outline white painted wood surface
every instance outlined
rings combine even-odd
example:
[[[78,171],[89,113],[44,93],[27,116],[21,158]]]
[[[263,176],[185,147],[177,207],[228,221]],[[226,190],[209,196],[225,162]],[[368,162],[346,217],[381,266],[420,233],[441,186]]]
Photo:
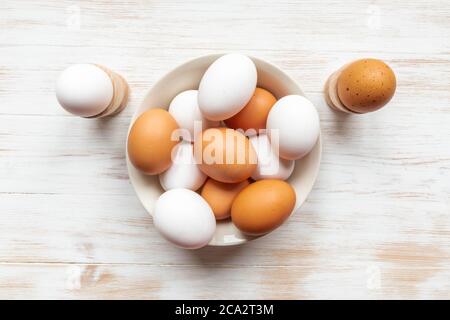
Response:
[[[0,4],[0,298],[392,298],[450,298],[450,4],[447,0],[417,1],[189,1],[110,1],[2,0]],[[323,162],[317,183],[301,213],[270,235],[240,247],[203,249],[195,252],[177,249],[160,238],[152,226],[151,220],[138,201],[128,180],[124,154],[124,145],[130,117],[145,93],[161,75],[186,60],[206,53],[238,51],[260,57],[277,64],[297,80],[320,112],[324,141]],[[130,105],[123,113],[111,119],[90,120],[73,117],[58,106],[54,94],[54,80],[64,67],[76,62],[93,62],[106,65],[127,78],[132,90]],[[348,116],[331,111],[325,104],[321,91],[327,76],[342,64],[357,57],[376,57],[387,60],[398,76],[398,90],[392,102],[382,111],[362,116]]]

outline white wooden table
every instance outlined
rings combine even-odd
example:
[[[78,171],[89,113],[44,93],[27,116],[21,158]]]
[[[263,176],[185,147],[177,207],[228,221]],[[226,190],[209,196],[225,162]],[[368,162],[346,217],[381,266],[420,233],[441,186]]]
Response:
[[[113,1],[1,0],[0,5],[0,298],[421,298],[450,298],[450,4],[448,0],[372,1],[205,1]],[[235,51],[251,54],[275,63],[297,80],[320,112],[324,145],[321,170],[315,186],[301,212],[272,234],[243,246],[184,251],[165,242],[153,228],[151,219],[139,202],[128,179],[124,153],[126,134],[130,118],[145,93],[160,76],[185,60],[209,53]],[[58,106],[54,94],[54,82],[59,72],[69,64],[91,61],[105,65],[127,77],[132,90],[130,105],[123,113],[111,119],[89,120],[71,116]],[[363,116],[348,116],[331,111],[325,104],[321,91],[327,76],[344,63],[358,57],[376,57],[386,60],[396,72],[399,83],[395,97],[384,110]]]

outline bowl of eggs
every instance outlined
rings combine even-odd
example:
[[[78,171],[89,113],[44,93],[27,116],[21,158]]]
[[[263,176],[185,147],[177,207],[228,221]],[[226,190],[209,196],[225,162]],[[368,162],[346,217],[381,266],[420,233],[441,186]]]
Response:
[[[311,190],[319,170],[321,155],[320,123],[317,111],[311,102],[305,98],[298,84],[278,67],[260,59],[232,53],[223,55],[208,55],[191,60],[175,68],[160,79],[149,91],[133,116],[128,133],[126,157],[130,180],[142,204],[153,218],[154,226],[165,239],[182,248],[195,249],[208,245],[219,246],[238,245],[267,234],[280,226],[302,206]]]

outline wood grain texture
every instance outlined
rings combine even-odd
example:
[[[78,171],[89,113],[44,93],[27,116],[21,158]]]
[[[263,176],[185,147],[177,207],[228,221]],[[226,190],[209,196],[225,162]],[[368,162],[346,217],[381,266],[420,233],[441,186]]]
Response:
[[[380,1],[283,1],[105,1],[0,1],[0,298],[307,298],[450,298],[450,78],[450,3],[444,0]],[[324,144],[321,170],[315,186],[301,212],[276,231],[256,241],[234,248],[205,248],[194,252],[177,249],[161,239],[152,226],[151,219],[139,203],[128,180],[124,153],[127,128],[132,114],[146,92],[160,76],[184,61],[204,54],[237,51],[265,59],[278,65],[296,80],[319,110]],[[131,93],[129,106],[116,117],[108,119],[83,119],[71,116],[58,106],[54,93],[55,78],[64,67],[77,62],[100,63],[123,75],[129,81]],[[321,92],[326,78],[344,63],[360,57],[376,57],[386,60],[396,72],[398,83],[396,95],[387,107],[373,114],[350,116],[334,112],[327,107]]]

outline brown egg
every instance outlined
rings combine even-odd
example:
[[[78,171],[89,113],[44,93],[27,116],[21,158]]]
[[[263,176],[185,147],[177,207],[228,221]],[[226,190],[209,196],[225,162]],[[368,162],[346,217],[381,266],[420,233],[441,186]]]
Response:
[[[212,179],[208,179],[204,185],[201,192],[201,196],[207,201],[213,211],[216,219],[219,220],[228,218],[231,214],[231,208],[233,201],[239,192],[244,188],[249,185],[249,181],[245,180],[239,183],[225,183],[217,181]]]
[[[396,88],[396,78],[391,68],[381,60],[373,59],[362,59],[349,64],[341,73],[337,81],[337,90],[340,101],[350,110],[359,113],[365,113],[374,111],[379,109],[389,102],[393,96]]]
[[[228,119],[224,120],[225,124],[229,127],[235,129],[241,129],[245,131],[251,129],[258,130],[266,128],[266,124],[267,118],[271,108],[276,103],[276,98],[268,91],[264,89],[257,87],[252,97],[245,107],[238,113],[232,117]]]
[[[236,183],[248,179],[256,168],[257,157],[254,149],[248,139],[241,133],[235,130],[228,128],[209,128],[201,133],[195,140],[194,145],[194,155],[200,169],[207,175],[212,178],[221,182],[230,183]]]
[[[270,232],[282,224],[289,216],[293,211],[296,201],[296,195],[294,189],[286,182],[282,180],[260,180],[249,185],[239,193],[232,204],[231,213],[232,221],[238,229],[247,234],[254,235],[261,235]]]
[[[134,123],[129,133],[127,146],[129,158],[132,163],[136,168],[144,173],[152,175],[160,173],[168,169],[171,164],[171,153],[172,149],[178,142],[171,139],[172,132],[179,128],[173,117],[165,109],[152,109],[141,114]]]

